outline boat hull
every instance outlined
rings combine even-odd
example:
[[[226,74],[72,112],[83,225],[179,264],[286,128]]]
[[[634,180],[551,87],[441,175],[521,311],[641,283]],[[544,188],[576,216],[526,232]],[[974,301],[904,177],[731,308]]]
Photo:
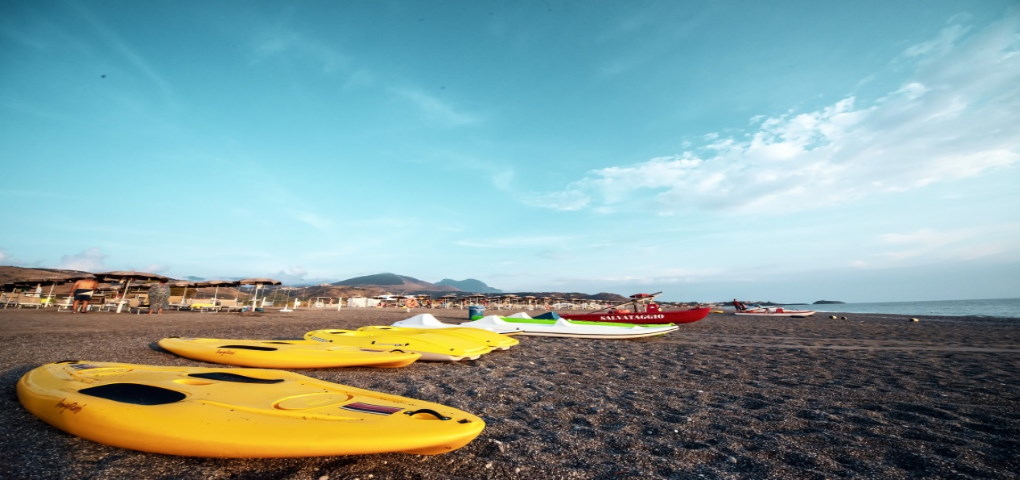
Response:
[[[781,307],[764,307],[760,308],[753,308],[742,311],[735,312],[736,315],[745,316],[757,316],[780,317],[806,317],[814,315],[817,312],[806,310],[788,310]]]
[[[666,311],[639,313],[589,313],[585,314],[567,313],[558,313],[561,317],[571,320],[639,324],[665,324],[670,323],[677,324],[692,323],[703,319],[708,316],[711,311],[708,307],[685,310]]]
[[[631,339],[664,335],[679,329],[676,325],[670,324],[664,325],[644,326],[632,324],[625,326],[618,324],[600,324],[596,322],[576,323],[566,319],[551,320],[539,319],[526,319],[503,317],[492,315],[468,322],[461,325],[496,331],[505,331],[511,329],[523,336],[539,336],[602,339]]]

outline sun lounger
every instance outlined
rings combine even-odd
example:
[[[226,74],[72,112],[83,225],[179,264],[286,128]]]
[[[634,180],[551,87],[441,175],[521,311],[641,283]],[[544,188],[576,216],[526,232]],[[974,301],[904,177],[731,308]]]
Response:
[[[39,308],[43,307],[42,299],[37,296],[29,296],[25,294],[20,294],[17,301],[17,308]]]
[[[168,308],[178,310],[189,308],[189,304],[185,300],[183,296],[170,296],[168,299]]]
[[[190,310],[195,311],[218,311],[218,305],[211,299],[190,299],[188,302]]]
[[[17,302],[17,294],[9,292],[2,292],[0,295],[0,304],[2,304],[5,310],[8,306],[15,306]]]
[[[66,310],[69,311],[73,308],[73,296],[69,295],[61,301],[53,303],[52,305],[57,307],[58,312]]]
[[[238,303],[236,299],[221,299],[217,301],[219,303],[218,307],[219,311],[224,311],[228,312],[235,311],[240,311],[242,307]]]

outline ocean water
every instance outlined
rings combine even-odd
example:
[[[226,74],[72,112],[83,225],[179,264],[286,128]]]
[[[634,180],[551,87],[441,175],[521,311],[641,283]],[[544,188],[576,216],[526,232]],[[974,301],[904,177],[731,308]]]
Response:
[[[806,307],[819,312],[871,313],[888,314],[946,316],[979,316],[1005,318],[1020,318],[1020,297],[1009,299],[989,299],[934,301],[901,302],[861,303],[831,304],[810,305]]]

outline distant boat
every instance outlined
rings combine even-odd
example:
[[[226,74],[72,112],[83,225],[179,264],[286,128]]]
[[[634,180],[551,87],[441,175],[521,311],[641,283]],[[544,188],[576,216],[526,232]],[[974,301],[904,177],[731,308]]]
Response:
[[[556,319],[536,319],[521,317],[501,317],[493,315],[460,324],[463,326],[504,332],[511,331],[519,335],[604,339],[629,339],[664,335],[678,329],[677,325],[669,324],[644,326],[633,324],[620,324],[601,322],[576,322],[562,318]]]
[[[806,317],[814,315],[817,312],[809,310],[789,310],[782,307],[753,307],[743,310],[739,310],[735,312],[736,315],[755,316],[793,317]]]

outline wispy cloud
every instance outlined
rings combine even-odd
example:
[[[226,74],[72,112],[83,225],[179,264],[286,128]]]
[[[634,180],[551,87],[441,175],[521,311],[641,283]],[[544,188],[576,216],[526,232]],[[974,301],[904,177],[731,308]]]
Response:
[[[174,94],[170,84],[150,63],[129,44],[122,39],[117,33],[89,11],[83,5],[75,3],[74,7],[79,13],[105,41],[109,47],[137,72],[150,81],[159,91],[166,103],[174,105]]]
[[[62,255],[58,268],[93,272],[105,270],[105,260],[107,256],[98,247],[92,247],[76,254]]]
[[[428,94],[416,88],[391,88],[393,94],[414,106],[424,120],[440,126],[454,127],[471,125],[479,122],[480,118],[472,114],[460,110],[439,98]]]
[[[936,39],[908,48],[902,57],[916,60],[914,78],[866,107],[852,96],[817,111],[755,119],[756,129],[741,138],[710,133],[702,147],[636,164],[594,170],[557,193],[529,196],[534,205],[563,210],[591,209],[605,213],[639,206],[667,214],[679,211],[707,209],[754,213],[789,212],[821,205],[839,204],[886,192],[909,190],[1016,166],[1020,159],[1020,60],[1016,39],[1020,30],[1020,14],[1015,14],[968,38],[963,26],[951,25]]]
[[[462,246],[483,249],[501,249],[527,247],[542,247],[552,245],[559,245],[567,242],[568,237],[562,236],[535,236],[507,237],[503,237],[487,239],[468,239],[456,241],[456,244]]]
[[[323,73],[332,73],[346,70],[350,65],[351,61],[349,57],[338,49],[327,44],[291,30],[276,30],[266,33],[255,40],[253,47],[252,65],[281,58],[298,59],[314,63]],[[369,72],[362,71],[358,73],[359,81],[364,81]]]
[[[891,232],[878,235],[870,248],[872,252],[870,256],[849,261],[850,266],[863,269],[890,268],[913,264],[927,264],[950,261],[971,261],[984,258],[999,257],[1005,261],[1012,260],[1001,255],[1016,251],[1015,247],[1020,241],[1020,222],[1004,222],[999,224],[953,229],[922,228],[903,232]]]
[[[330,230],[333,224],[332,220],[314,212],[304,211],[295,212],[295,217],[298,221],[321,231],[326,231]]]

